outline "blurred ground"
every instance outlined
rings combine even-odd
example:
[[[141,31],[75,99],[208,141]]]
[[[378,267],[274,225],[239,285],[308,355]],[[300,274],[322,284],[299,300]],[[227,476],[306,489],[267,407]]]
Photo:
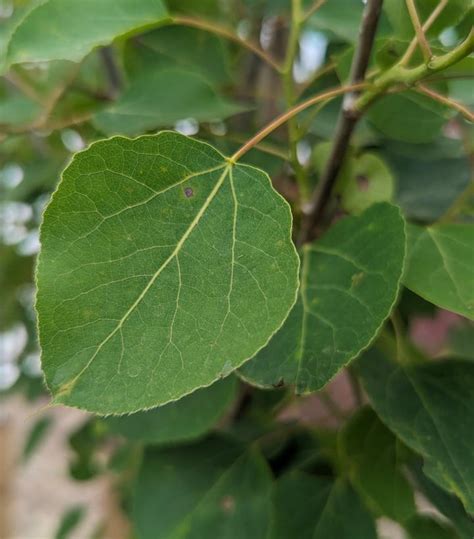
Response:
[[[0,539],[53,539],[62,515],[72,507],[83,505],[86,512],[82,522],[67,539],[92,539],[94,533],[101,524],[105,524],[106,528],[103,539],[127,539],[128,533],[126,524],[119,513],[109,482],[106,478],[82,482],[72,481],[68,474],[69,449],[67,437],[87,419],[87,414],[74,409],[62,407],[44,410],[40,404],[30,405],[19,394],[0,401]],[[324,392],[296,401],[282,413],[281,420],[299,419],[303,424],[337,427],[354,406],[354,393],[349,376],[345,372],[337,376]],[[53,419],[52,426],[36,450],[25,464],[21,463],[21,456],[28,433],[35,422],[46,413]],[[403,530],[393,522],[381,519],[378,523],[379,538],[384,539],[406,539]],[[418,505],[424,512],[433,513],[433,509],[423,499],[418,499]]]
[[[89,539],[100,523],[109,516],[110,495],[109,486],[105,479],[83,482],[72,481],[68,475],[68,450],[67,440],[69,433],[80,425],[86,415],[74,409],[58,408],[47,411],[54,421],[52,426],[38,448],[24,465],[20,462],[21,454],[27,434],[33,423],[38,419],[37,408],[27,403],[19,395],[0,402],[0,539],[53,539],[59,522],[64,512],[73,506],[85,505],[86,515],[69,539]],[[109,539],[122,539],[115,535]]]

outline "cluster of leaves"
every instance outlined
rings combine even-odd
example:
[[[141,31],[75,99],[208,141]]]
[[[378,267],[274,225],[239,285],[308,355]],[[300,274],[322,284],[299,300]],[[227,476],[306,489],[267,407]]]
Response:
[[[352,76],[365,40],[358,37],[363,13],[380,3],[351,1],[157,0],[15,0],[0,11],[0,187],[2,195],[1,285],[7,292],[2,303],[0,330],[25,327],[31,337],[17,355],[20,367],[12,386],[36,397],[42,386],[32,365],[38,349],[30,289],[42,207],[41,248],[36,271],[38,327],[44,377],[54,403],[73,406],[96,414],[69,440],[74,456],[70,474],[79,481],[104,473],[116,473],[125,508],[137,539],[183,537],[376,539],[377,521],[383,517],[401,525],[411,539],[471,538],[474,533],[474,367],[472,362],[474,306],[474,229],[472,223],[472,86],[472,11],[467,0],[384,1],[365,79]],[[338,417],[336,430],[282,421],[282,412],[308,394],[326,395],[325,388],[337,374],[351,377],[357,399],[349,417]],[[443,308],[459,315],[457,332],[436,358],[429,358],[410,341],[409,330],[419,312],[433,313]],[[359,120],[335,164],[333,148],[342,142],[348,100]],[[66,537],[82,518],[82,508],[72,508],[59,527],[58,537]],[[32,432],[23,456],[27,459],[51,423],[42,417]],[[444,518],[419,513],[414,494],[422,493]],[[335,169],[328,199],[317,194]],[[305,225],[323,199],[323,216]]]

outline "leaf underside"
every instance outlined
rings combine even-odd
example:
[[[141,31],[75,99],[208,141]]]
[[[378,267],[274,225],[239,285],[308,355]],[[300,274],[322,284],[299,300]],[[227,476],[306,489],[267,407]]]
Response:
[[[64,173],[63,178],[45,213],[41,233],[42,248],[37,270],[37,304],[43,370],[56,402],[106,414],[132,412],[171,402],[230,373],[262,348],[285,319],[294,302],[298,281],[298,258],[290,236],[291,216],[288,204],[274,191],[266,174],[250,166],[232,164],[211,146],[170,131],[133,140],[119,137],[95,143],[75,157]]]

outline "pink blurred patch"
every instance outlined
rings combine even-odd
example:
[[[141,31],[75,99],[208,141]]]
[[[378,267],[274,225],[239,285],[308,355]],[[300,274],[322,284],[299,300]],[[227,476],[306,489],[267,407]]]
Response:
[[[440,353],[448,338],[448,334],[450,329],[462,323],[462,317],[454,313],[444,310],[438,310],[436,314],[433,318],[427,317],[416,317],[412,320],[410,328],[410,338],[423,352],[433,357]]]

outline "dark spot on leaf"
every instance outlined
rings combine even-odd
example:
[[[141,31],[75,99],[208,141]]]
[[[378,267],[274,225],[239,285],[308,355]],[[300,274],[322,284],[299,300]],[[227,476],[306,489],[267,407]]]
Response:
[[[230,514],[234,512],[235,508],[235,500],[233,496],[229,495],[225,496],[221,499],[220,504],[221,507],[225,513]]]
[[[282,378],[276,383],[272,384],[272,387],[277,388],[284,386],[285,383],[283,378]]]
[[[184,191],[185,196],[188,198],[192,197],[194,194],[193,189],[189,187],[186,187]]]
[[[367,176],[362,174],[356,175],[356,179],[359,189],[364,192],[368,190],[369,186],[369,180]]]

